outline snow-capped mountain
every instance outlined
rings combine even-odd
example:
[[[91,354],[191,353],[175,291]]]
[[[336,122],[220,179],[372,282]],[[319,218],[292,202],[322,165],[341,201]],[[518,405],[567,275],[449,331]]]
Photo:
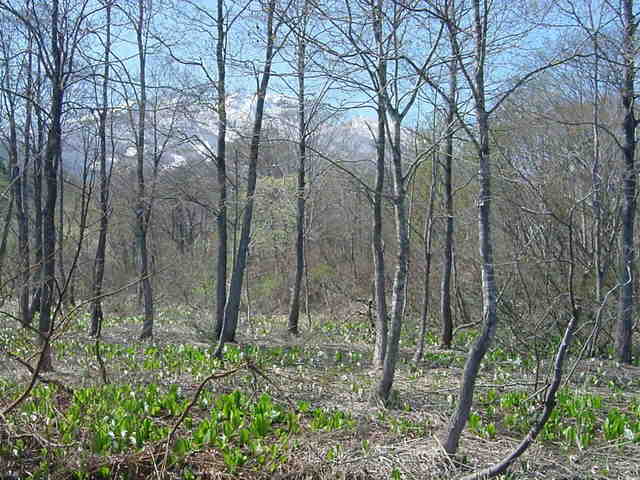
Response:
[[[158,160],[159,169],[164,170],[195,162],[211,160],[215,157],[217,146],[218,116],[214,105],[173,99],[160,105],[156,110],[150,105],[147,114],[147,128],[145,138],[145,156],[151,166],[155,153]],[[342,117],[325,115],[321,123],[311,124],[311,151],[321,152],[321,156],[336,162],[365,165],[374,160],[375,150],[374,134],[376,126],[375,118],[360,116]],[[263,140],[265,144],[277,142],[283,145],[289,143],[291,152],[295,153],[295,143],[297,136],[297,99],[277,94],[270,94],[266,99],[263,126]],[[89,116],[75,122],[68,122],[64,145],[64,163],[66,170],[81,172],[86,157],[85,150],[97,147],[96,118]],[[227,98],[227,143],[231,146],[249,143],[252,129],[256,102],[254,96],[234,93]],[[125,107],[112,110],[109,131],[113,132],[113,156],[115,164],[133,165],[136,159],[135,126],[131,122],[137,120],[137,111],[129,112]]]

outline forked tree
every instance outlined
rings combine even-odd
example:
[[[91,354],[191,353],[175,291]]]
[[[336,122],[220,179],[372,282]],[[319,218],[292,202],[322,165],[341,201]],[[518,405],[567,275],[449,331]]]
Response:
[[[278,43],[277,35],[282,23],[275,18],[276,0],[269,0],[264,6],[263,13],[266,17],[264,37],[265,45],[264,61],[261,67],[256,69],[257,74],[256,81],[256,104],[249,150],[247,183],[239,242],[236,251],[234,264],[224,314],[223,326],[215,356],[221,356],[224,344],[235,340],[238,320],[243,281],[247,264],[254,208],[258,166],[258,159],[260,148],[265,105],[265,100],[271,77],[273,59],[281,43]]]

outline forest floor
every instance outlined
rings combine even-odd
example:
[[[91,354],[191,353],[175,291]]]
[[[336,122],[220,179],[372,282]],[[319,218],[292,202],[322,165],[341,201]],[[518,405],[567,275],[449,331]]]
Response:
[[[428,339],[423,360],[416,365],[411,359],[415,349],[414,326],[407,326],[390,405],[385,409],[369,401],[379,373],[371,370],[372,333],[367,322],[354,314],[336,319],[315,319],[312,325],[301,324],[301,336],[287,335],[284,317],[256,317],[240,325],[238,343],[227,346],[224,364],[212,357],[205,320],[192,312],[173,307],[158,314],[153,340],[139,342],[140,318],[127,316],[107,320],[99,343],[86,335],[87,318],[75,318],[53,343],[55,371],[44,374],[23,403],[0,418],[0,479],[45,478],[153,478],[408,479],[454,479],[494,463],[509,453],[525,435],[537,412],[550,372],[551,356],[537,360],[496,347],[487,355],[477,387],[473,413],[461,441],[459,458],[455,464],[444,456],[439,440],[454,405],[471,332],[458,336],[454,349],[440,350],[433,337]],[[640,479],[640,367],[619,365],[609,359],[577,359],[575,354],[566,365],[571,374],[559,394],[556,410],[539,439],[513,466],[504,479]],[[30,332],[13,328],[10,319],[0,320],[0,410],[4,410],[26,390],[32,374],[13,357],[19,356],[35,366],[37,351]],[[102,370],[96,356],[97,347],[106,368]]]

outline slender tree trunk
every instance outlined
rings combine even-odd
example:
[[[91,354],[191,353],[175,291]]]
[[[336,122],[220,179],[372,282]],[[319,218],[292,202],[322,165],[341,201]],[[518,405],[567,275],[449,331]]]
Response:
[[[432,164],[432,174],[427,209],[424,226],[424,250],[425,270],[423,286],[423,301],[418,342],[415,354],[413,360],[416,363],[422,360],[424,353],[425,338],[427,333],[427,326],[430,303],[430,284],[432,260],[432,244],[433,222],[433,208],[435,201],[436,184],[437,178],[438,165],[434,154],[434,160]]]
[[[488,11],[481,11],[481,0],[473,0],[475,40],[475,77],[473,81],[475,110],[478,133],[477,147],[479,160],[479,179],[480,187],[478,204],[479,208],[479,246],[482,268],[483,321],[481,331],[470,350],[465,366],[456,409],[450,421],[443,445],[446,454],[453,455],[457,452],[462,431],[467,422],[472,404],[475,385],[482,360],[492,341],[497,326],[497,292],[495,280],[492,236],[490,227],[491,185],[489,136],[489,119],[485,104],[485,88],[484,69],[486,50],[486,24]]]
[[[394,215],[396,230],[397,252],[396,267],[392,292],[391,319],[391,326],[386,355],[384,359],[382,376],[376,390],[377,399],[386,404],[390,395],[399,353],[399,343],[404,310],[404,300],[406,293],[406,284],[408,273],[409,251],[409,241],[408,222],[406,204],[406,188],[402,170],[401,137],[401,116],[394,110],[388,107],[394,130],[392,147],[393,161],[394,199]]]
[[[375,328],[376,332],[373,358],[374,368],[383,368],[387,345],[387,331],[388,327],[387,320],[386,292],[385,279],[384,245],[382,228],[383,222],[383,194],[385,170],[385,147],[384,118],[384,106],[378,105],[378,127],[377,150],[376,183],[374,192],[373,215],[373,242],[374,272],[374,287],[376,310]],[[382,128],[379,127],[382,122]]]
[[[595,304],[596,306],[601,304],[603,293],[604,273],[602,253],[602,189],[601,166],[600,155],[601,157],[600,130],[599,63],[599,49],[598,34],[597,32],[592,35],[594,54],[594,93],[593,116],[593,149],[592,182],[593,198],[592,205],[594,222],[592,231],[593,245],[593,264],[595,280]],[[595,333],[591,340],[590,353],[595,354],[597,347],[600,325],[596,323],[595,327]]]
[[[602,266],[602,214],[601,203],[602,199],[601,184],[600,157],[600,131],[599,124],[600,120],[599,89],[599,49],[597,33],[593,35],[593,41],[595,54],[594,77],[593,138],[593,160],[592,175],[593,203],[592,203],[594,219],[594,240],[593,250],[595,277],[595,295],[596,305],[601,304],[604,276],[604,272]]]
[[[40,311],[42,288],[43,256],[43,210],[42,206],[43,194],[43,175],[42,156],[43,144],[45,143],[44,122],[39,117],[38,122],[38,150],[33,159],[34,209],[34,261],[35,265],[33,273],[33,277],[37,280],[30,309],[30,315]]]
[[[298,167],[296,199],[296,242],[295,246],[296,258],[296,264],[294,284],[292,290],[288,321],[288,332],[297,335],[299,331],[300,296],[304,271],[304,239],[306,187],[306,144],[307,136],[305,102],[305,91],[306,33],[304,28],[298,37],[297,66],[298,88],[298,158],[299,162]],[[303,15],[307,12],[306,1],[303,10]],[[305,22],[306,17],[300,21]]]
[[[14,201],[13,194],[10,198],[3,224],[3,228],[0,240],[0,283],[3,283],[3,279],[4,263],[6,256],[7,243],[9,231],[11,230],[11,219],[13,215]],[[21,317],[21,322],[24,326],[24,322]]]
[[[19,302],[20,308],[20,314],[23,325],[31,325],[33,316],[30,306],[31,275],[29,233],[29,222],[28,205],[26,192],[28,187],[27,174],[31,157],[32,147],[33,91],[34,87],[33,56],[32,49],[33,41],[30,33],[28,42],[27,75],[27,99],[25,109],[24,144],[24,160],[22,164],[20,175],[20,192],[16,199],[17,214],[19,227],[18,251],[21,259],[21,279],[22,283]]]
[[[445,238],[443,252],[443,262],[441,284],[440,311],[442,326],[440,345],[445,348],[451,348],[453,328],[451,297],[451,283],[453,260],[454,218],[452,184],[453,140],[455,130],[457,91],[457,64],[456,51],[449,64],[449,97],[447,117],[446,135],[443,156],[443,171],[445,218]],[[450,9],[450,15],[455,16],[454,1],[451,0]],[[456,35],[456,31],[452,30],[451,35]],[[455,45],[455,38],[450,44]]]
[[[112,4],[108,2],[106,12],[106,31],[104,67],[102,87],[102,103],[98,121],[100,176],[100,209],[101,213],[97,247],[94,262],[93,284],[92,317],[90,335],[100,338],[103,319],[102,298],[102,290],[105,268],[106,248],[109,214],[109,184],[110,178],[107,174],[107,141],[106,128],[108,108],[108,92],[110,76],[111,23],[111,12]]]
[[[151,211],[151,201],[147,196],[144,171],[147,98],[146,83],[146,57],[144,31],[145,11],[145,2],[140,1],[136,29],[139,66],[139,77],[140,94],[138,102],[138,119],[136,144],[138,197],[136,214],[137,228],[137,241],[140,260],[140,278],[144,309],[144,320],[140,339],[153,337],[154,315],[153,294],[150,276],[148,244],[147,236]]]
[[[218,0],[217,7],[217,28],[218,36],[216,46],[216,57],[218,74],[217,91],[218,98],[217,102],[218,126],[216,162],[217,168],[217,181],[219,194],[218,203],[218,210],[216,220],[217,224],[218,242],[216,268],[216,317],[214,331],[215,339],[219,340],[223,326],[226,301],[227,283],[228,238],[227,219],[226,138],[227,119],[226,108],[226,55],[225,46],[226,38],[225,23],[223,8],[224,0]]]
[[[59,185],[58,202],[58,216],[57,239],[58,245],[56,251],[57,255],[58,277],[57,283],[62,286],[65,283],[66,275],[64,264],[64,180],[63,161],[62,154],[60,154],[58,162],[59,176],[58,187]],[[66,304],[68,297],[68,292],[64,291],[62,301]]]
[[[269,0],[267,7],[267,16],[265,64],[257,92],[256,108],[249,154],[249,166],[245,207],[243,213],[240,237],[231,279],[229,294],[226,303],[222,333],[215,355],[220,357],[225,342],[235,341],[243,280],[247,262],[254,205],[254,198],[257,180],[257,164],[261,138],[265,99],[271,74],[272,62],[275,50],[275,39],[274,18],[276,5],[275,0]]]
[[[382,39],[382,19],[381,14],[382,0],[378,0],[377,5],[378,14],[374,16],[374,33],[378,47],[378,61],[376,73],[378,78],[377,113],[376,160],[376,176],[373,203],[373,232],[374,284],[376,311],[375,329],[376,331],[373,358],[373,367],[381,370],[384,366],[384,361],[387,350],[388,322],[387,312],[383,230],[383,212],[385,169],[386,137],[386,103],[383,90],[386,86],[387,78],[387,65],[383,50]]]
[[[43,220],[43,277],[40,307],[39,329],[41,336],[41,343],[45,350],[41,367],[41,371],[52,371],[52,364],[50,348],[48,339],[54,327],[54,305],[56,262],[55,256],[56,240],[55,215],[58,190],[58,176],[61,147],[62,109],[64,92],[62,62],[58,33],[59,0],[52,0],[51,29],[51,50],[54,70],[51,74],[52,92],[50,118],[50,123],[44,160],[44,176],[46,192]]]
[[[393,201],[396,238],[396,265],[392,290],[391,327],[383,364],[382,374],[375,391],[376,400],[386,405],[389,399],[399,355],[400,337],[405,307],[405,301],[409,274],[410,250],[409,219],[407,213],[407,205],[406,180],[403,174],[402,141],[402,122],[414,103],[419,91],[419,84],[415,85],[409,95],[399,95],[400,80],[397,68],[394,68],[389,84],[380,82],[379,93],[383,100],[390,123],[385,122],[385,127],[389,133],[393,166]],[[382,34],[382,1],[375,12],[374,30],[380,58],[384,59],[391,53],[394,57],[400,49],[400,39],[399,28],[402,21],[397,9],[393,10],[394,14],[391,18],[391,34],[390,39],[393,50],[389,52],[385,48],[386,41]]]
[[[620,286],[619,307],[615,342],[616,356],[621,363],[632,363],[632,333],[634,302],[633,295],[635,280],[635,273],[634,260],[635,255],[634,242],[634,232],[636,208],[636,179],[635,162],[636,140],[635,130],[637,126],[634,107],[635,59],[636,51],[634,43],[635,39],[636,21],[633,11],[633,0],[622,0],[624,33],[623,44],[624,80],[621,94],[624,113],[623,129],[624,133],[624,138],[622,147],[624,160],[623,187],[622,228],[620,274]]]
[[[28,154],[25,154],[25,159],[19,172],[16,172],[17,177],[14,189],[14,193],[16,205],[16,215],[18,226],[18,250],[21,266],[21,276],[20,297],[19,301],[20,309],[20,316],[22,324],[26,326],[31,325],[32,321],[32,316],[30,306],[30,283],[31,279],[30,264],[29,231],[29,221],[27,211],[27,205],[25,200],[26,172],[28,165]],[[31,148],[27,135],[25,135],[25,152]],[[26,126],[27,131],[30,126]]]
[[[7,102],[9,109],[8,113],[9,135],[9,143],[8,147],[9,159],[9,171],[11,190],[11,211],[15,202],[16,208],[16,218],[18,230],[18,253],[20,260],[20,297],[19,301],[20,307],[20,319],[23,326],[31,325],[31,318],[29,305],[30,277],[29,252],[28,225],[28,219],[24,197],[26,182],[25,170],[28,164],[29,134],[29,127],[26,125],[25,145],[24,149],[25,153],[23,162],[20,161],[20,148],[18,144],[16,120],[15,116],[16,110],[15,100],[8,97]],[[30,117],[31,108],[28,103],[27,117]],[[5,231],[8,232],[8,223]],[[10,86],[6,85],[9,91]]]

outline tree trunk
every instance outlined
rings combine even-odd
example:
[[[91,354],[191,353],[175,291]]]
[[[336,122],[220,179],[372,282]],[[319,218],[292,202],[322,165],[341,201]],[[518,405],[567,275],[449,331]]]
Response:
[[[454,413],[450,420],[443,446],[446,453],[453,456],[457,452],[462,431],[467,422],[472,404],[475,385],[482,360],[490,345],[496,330],[497,318],[497,294],[494,270],[493,247],[490,224],[491,185],[489,135],[489,119],[485,104],[485,92],[484,63],[486,52],[486,11],[481,12],[480,0],[474,0],[475,58],[474,96],[475,110],[478,132],[479,181],[480,185],[479,196],[479,246],[482,268],[483,323],[481,331],[471,348],[466,362],[460,388],[458,402]]]
[[[61,285],[65,284],[66,274],[64,263],[64,181],[63,160],[61,152],[60,154],[58,163],[59,175],[59,179],[58,184],[59,188],[58,199],[58,216],[57,239],[58,245],[56,249],[57,256],[58,276],[57,284]],[[64,291],[62,300],[66,305],[68,298],[68,292]]]
[[[406,284],[408,273],[409,251],[409,242],[408,221],[406,209],[406,193],[405,182],[402,171],[401,136],[401,117],[398,112],[388,107],[394,130],[393,134],[392,151],[393,155],[394,207],[397,247],[397,256],[392,295],[391,318],[391,326],[386,355],[384,359],[382,376],[376,390],[377,399],[386,405],[389,398],[394,377],[399,351],[399,343],[404,310],[404,300],[406,293]]]
[[[16,206],[16,218],[18,229],[18,254],[20,261],[20,278],[21,282],[19,303],[20,307],[20,320],[23,326],[31,325],[31,311],[29,307],[30,275],[29,253],[28,220],[24,195],[26,187],[26,177],[25,172],[28,164],[29,136],[29,125],[25,126],[25,158],[21,166],[20,157],[20,149],[18,144],[16,120],[15,116],[16,110],[15,99],[7,98],[8,107],[9,139],[8,151],[9,157],[9,171],[11,190],[11,207]],[[31,108],[30,103],[27,101],[27,120],[30,120]],[[10,86],[6,85],[7,90],[10,91]],[[4,231],[8,232],[8,225]],[[10,78],[7,74],[6,81]]]
[[[634,259],[635,255],[634,242],[634,233],[636,206],[636,180],[635,161],[636,139],[635,131],[637,124],[634,107],[635,57],[636,53],[634,45],[636,26],[633,10],[633,0],[622,0],[624,29],[623,46],[624,80],[621,96],[624,113],[623,127],[624,137],[622,148],[624,160],[623,188],[622,229],[621,249],[619,310],[616,331],[615,344],[616,356],[621,363],[632,363],[632,333],[634,302],[633,295],[635,279]]]
[[[600,121],[599,88],[599,47],[597,33],[593,35],[593,40],[595,56],[594,61],[594,96],[593,119],[594,123],[593,128],[593,156],[592,177],[593,199],[592,205],[593,209],[594,223],[593,231],[594,239],[593,252],[595,280],[595,296],[596,306],[601,303],[604,278],[604,271],[602,267],[602,193],[600,161],[600,129],[599,125]]]
[[[216,57],[218,74],[217,95],[218,130],[216,160],[217,172],[217,181],[219,193],[216,221],[218,237],[218,242],[216,266],[216,314],[214,330],[215,339],[219,340],[223,328],[225,307],[226,303],[227,279],[228,238],[227,219],[226,139],[227,118],[226,109],[226,55],[225,46],[226,38],[225,23],[223,8],[224,0],[218,0],[217,7],[217,28],[218,36],[216,46]]]
[[[139,2],[139,6],[136,31],[139,65],[139,76],[140,96],[138,102],[138,134],[136,140],[138,195],[136,214],[137,240],[140,263],[139,268],[144,308],[144,320],[140,339],[153,337],[154,315],[153,294],[150,276],[147,234],[151,212],[151,201],[147,196],[144,171],[147,97],[146,86],[146,60],[145,41],[143,33],[145,18],[145,2]]]
[[[33,311],[30,307],[31,281],[32,276],[31,267],[31,254],[29,240],[29,218],[27,197],[26,192],[28,188],[27,174],[32,154],[33,134],[33,108],[34,86],[33,57],[32,48],[34,42],[30,33],[28,43],[29,52],[27,62],[27,100],[25,108],[24,147],[24,160],[20,174],[21,190],[17,205],[19,211],[18,215],[19,231],[18,249],[22,264],[22,283],[19,303],[20,307],[20,313],[23,325],[32,325]]]
[[[296,260],[295,278],[291,298],[288,321],[288,331],[296,336],[299,331],[300,296],[304,271],[304,236],[305,217],[306,159],[306,140],[307,136],[305,102],[305,72],[306,50],[305,30],[303,25],[303,29],[298,38],[297,65],[298,89],[298,136],[299,158],[296,197],[296,242],[295,246]],[[303,10],[303,15],[306,14],[306,1]],[[305,17],[300,21],[305,22]]]
[[[9,232],[11,229],[11,219],[13,215],[14,201],[13,195],[11,195],[7,209],[5,215],[2,232],[0,239],[0,284],[4,283],[3,280],[4,262],[6,257],[7,243]],[[21,316],[21,322],[24,326],[24,322]]]
[[[107,140],[106,129],[108,102],[108,94],[110,71],[111,25],[111,9],[112,5],[108,3],[106,9],[106,28],[104,76],[102,86],[102,108],[99,112],[98,124],[100,173],[100,210],[101,214],[99,227],[98,242],[94,262],[92,312],[90,335],[97,337],[101,336],[101,329],[103,321],[102,298],[102,290],[105,268],[106,248],[109,214],[109,188],[110,178],[107,174],[107,151],[106,144]]]
[[[449,95],[445,144],[443,157],[445,222],[445,236],[443,252],[443,262],[441,284],[440,310],[442,326],[440,343],[443,348],[451,348],[453,329],[451,298],[451,281],[453,261],[454,219],[452,184],[453,140],[455,129],[457,93],[457,64],[456,51],[454,55],[449,64]],[[453,0],[450,6],[450,15],[455,15]],[[456,30],[452,30],[451,35],[456,35]],[[455,38],[450,44],[456,45]]]
[[[63,79],[62,58],[59,45],[58,26],[59,4],[58,0],[53,0],[52,4],[51,31],[51,50],[54,70],[51,74],[52,92],[51,100],[50,123],[44,160],[44,176],[46,192],[43,220],[43,274],[39,326],[41,344],[45,350],[41,370],[46,371],[52,371],[52,364],[49,339],[54,327],[54,319],[55,309],[54,304],[56,260],[55,256],[56,240],[55,213],[58,189],[58,176],[61,146],[62,110],[64,92],[63,87]]]
[[[437,175],[438,165],[434,156],[434,160],[432,164],[432,172],[431,185],[429,191],[429,197],[424,227],[424,250],[425,270],[423,286],[423,303],[422,307],[420,328],[417,347],[413,359],[416,364],[422,360],[424,353],[425,338],[427,333],[427,326],[430,301],[430,284],[432,260],[432,244],[433,222],[433,207],[435,202],[435,198]]]
[[[43,176],[42,155],[43,145],[45,142],[44,123],[40,117],[38,120],[38,150],[33,159],[34,209],[34,260],[35,266],[33,270],[33,277],[37,280],[35,283],[35,289],[32,300],[30,310],[31,318],[34,312],[40,312],[42,288],[43,256],[43,211],[42,207],[43,193]]]
[[[386,290],[383,231],[383,195],[385,175],[386,127],[386,103],[383,90],[386,86],[387,76],[387,66],[382,43],[382,21],[381,14],[382,0],[378,0],[377,5],[378,14],[374,16],[374,33],[378,47],[378,60],[376,72],[379,85],[377,99],[376,175],[373,205],[373,233],[374,281],[376,312],[375,330],[376,330],[373,358],[373,367],[379,369],[383,369],[385,357],[387,350],[388,323],[386,297]]]
[[[14,193],[16,204],[16,216],[18,224],[18,253],[21,265],[21,276],[20,297],[19,301],[21,322],[25,326],[31,325],[32,321],[32,313],[30,307],[30,283],[31,279],[30,264],[29,231],[29,221],[27,211],[24,188],[26,185],[26,170],[28,166],[28,158],[25,153],[25,159],[20,172],[17,172],[18,177],[14,187]],[[25,135],[25,152],[31,148],[27,135]]]
[[[265,65],[257,92],[256,110],[253,127],[249,156],[249,167],[247,185],[247,194],[242,220],[241,232],[233,269],[230,288],[225,308],[222,333],[215,355],[220,357],[225,342],[235,341],[244,274],[246,268],[250,239],[254,202],[254,198],[257,180],[257,164],[261,138],[265,99],[271,74],[271,69],[275,48],[275,31],[274,26],[275,0],[270,0],[267,7],[267,17]]]

